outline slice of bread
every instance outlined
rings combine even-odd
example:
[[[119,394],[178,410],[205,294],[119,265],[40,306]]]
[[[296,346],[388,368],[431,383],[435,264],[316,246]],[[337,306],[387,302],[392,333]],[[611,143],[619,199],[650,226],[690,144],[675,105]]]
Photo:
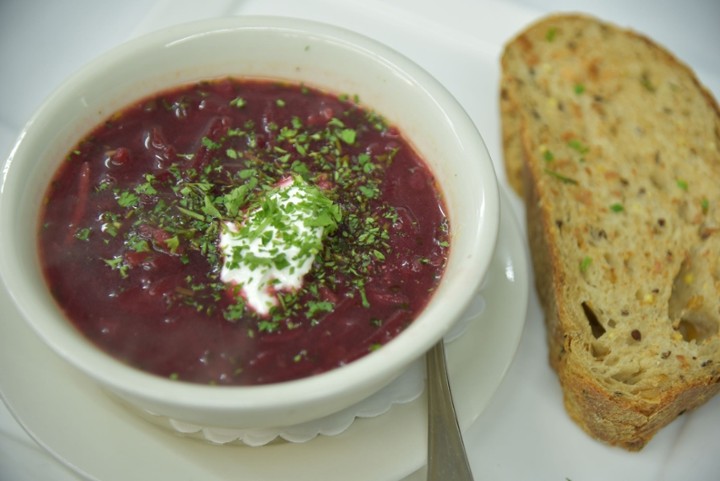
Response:
[[[552,15],[533,24],[506,45],[502,56],[501,105],[504,153],[508,178],[526,202],[529,239],[538,293],[545,313],[551,365],[558,373],[567,412],[586,431],[599,440],[631,450],[640,450],[657,431],[687,410],[696,408],[720,390],[720,112],[714,98],[703,88],[690,69],[648,38],[582,14]]]

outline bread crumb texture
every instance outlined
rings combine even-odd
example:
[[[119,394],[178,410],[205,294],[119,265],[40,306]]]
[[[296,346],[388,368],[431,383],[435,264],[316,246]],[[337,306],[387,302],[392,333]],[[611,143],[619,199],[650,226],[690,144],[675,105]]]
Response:
[[[641,35],[584,15],[554,15],[535,23],[507,44],[503,54],[500,99],[507,178],[526,201],[529,238],[539,293],[545,312],[552,365],[558,372],[569,414],[589,433],[605,442],[638,451],[662,427],[687,410],[696,407],[720,390],[720,116],[716,101],[698,81],[692,71],[663,48]]]

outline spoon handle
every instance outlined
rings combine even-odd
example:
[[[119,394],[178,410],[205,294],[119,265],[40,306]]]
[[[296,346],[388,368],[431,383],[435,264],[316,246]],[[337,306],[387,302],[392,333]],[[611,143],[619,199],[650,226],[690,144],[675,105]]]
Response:
[[[445,341],[441,340],[426,354],[428,393],[428,454],[427,481],[472,481],[473,479],[456,415],[448,380],[444,346]]]

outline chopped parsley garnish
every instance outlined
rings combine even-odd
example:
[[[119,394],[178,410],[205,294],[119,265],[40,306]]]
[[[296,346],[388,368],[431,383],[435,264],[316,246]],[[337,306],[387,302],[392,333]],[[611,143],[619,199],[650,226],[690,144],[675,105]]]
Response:
[[[203,137],[202,140],[202,146],[208,149],[211,150],[219,149],[221,146],[221,144],[207,137]]]
[[[306,314],[308,318],[314,318],[318,313],[325,312],[331,312],[334,308],[334,304],[328,301],[309,301],[307,305],[307,310]]]
[[[246,100],[240,97],[237,97],[230,101],[230,105],[237,108],[242,108],[246,106]]]
[[[381,116],[360,106],[357,96],[327,94],[307,87],[273,81],[225,78],[200,82],[159,92],[107,117],[68,154],[49,187],[38,236],[49,285],[77,327],[102,342],[110,354],[119,353],[125,363],[157,375],[186,382],[245,385],[287,381],[337,367],[381,347],[411,323],[441,281],[451,233],[433,174],[395,127],[389,126]],[[145,343],[129,351],[121,344],[131,336]],[[233,233],[252,243],[251,249],[235,248],[244,242],[232,237]]]
[[[158,252],[175,256],[185,265],[200,259],[208,265],[208,278],[187,280],[166,299],[168,303],[182,303],[208,316],[219,307],[225,320],[255,319],[252,332],[269,333],[292,328],[287,319],[301,315],[314,325],[335,308],[335,303],[320,295],[323,289],[332,291],[342,284],[362,306],[370,307],[365,281],[390,255],[390,234],[399,219],[395,208],[381,201],[385,169],[392,164],[398,150],[388,150],[374,153],[356,148],[366,132],[386,132],[388,127],[383,118],[374,112],[361,110],[356,96],[344,96],[346,111],[336,113],[325,122],[311,125],[296,115],[282,121],[269,120],[262,122],[246,120],[200,137],[200,151],[176,154],[176,161],[167,166],[162,176],[148,170],[132,188],[112,190],[118,207],[102,214],[102,228],[98,235],[106,240],[119,236],[124,242],[124,251],[103,261],[124,279],[144,256],[154,256]],[[295,239],[301,256],[314,256],[311,279],[296,292],[276,292],[278,302],[267,316],[257,315],[238,292],[227,302],[228,286],[219,279],[224,258],[219,248],[220,235],[226,223],[236,224],[242,236],[259,239],[261,245],[274,246],[274,236],[296,235],[286,231],[287,219],[282,211],[302,208],[273,202],[273,193],[283,196],[276,184],[290,176],[307,188],[313,216],[307,220],[308,227],[322,227],[326,233],[321,243]],[[243,260],[259,267],[272,265],[279,269],[290,268],[298,261],[279,251],[260,254],[242,253]],[[237,96],[228,102],[232,108],[249,110],[253,107],[244,96]],[[251,211],[263,216],[261,222],[244,225],[243,221]],[[98,192],[115,188],[112,181],[105,180],[94,188]],[[271,101],[278,108],[290,107],[287,99],[279,97]],[[91,229],[80,229],[75,236],[86,241],[91,235]],[[446,250],[450,244],[442,237],[437,246]],[[174,102],[168,102],[168,110],[176,110]],[[190,108],[190,99],[184,99],[184,108]],[[268,225],[275,225],[275,230],[264,229]]]
[[[85,241],[89,239],[92,229],[87,227],[85,228],[79,229],[75,234],[75,238]]]
[[[129,267],[124,261],[123,257],[115,257],[111,259],[104,259],[105,263],[114,270],[119,271],[121,277],[125,279],[128,275],[128,271]]]
[[[356,135],[356,131],[352,129],[343,129],[340,133],[340,138],[346,143],[351,145],[355,143]]]
[[[117,199],[118,204],[122,207],[134,207],[138,203],[139,199],[137,195],[131,192],[125,191],[120,193]]]
[[[323,238],[316,233],[319,228],[324,236],[335,231],[342,217],[341,209],[318,188],[309,184],[300,177],[296,177],[268,190],[248,207],[248,215],[239,223],[232,223],[233,229],[227,228],[224,237],[233,243],[222,249],[227,249],[225,265],[228,269],[237,269],[244,266],[255,271],[256,276],[263,276],[269,270],[285,271],[290,267],[289,275],[294,274],[294,269],[305,264],[321,251]]]

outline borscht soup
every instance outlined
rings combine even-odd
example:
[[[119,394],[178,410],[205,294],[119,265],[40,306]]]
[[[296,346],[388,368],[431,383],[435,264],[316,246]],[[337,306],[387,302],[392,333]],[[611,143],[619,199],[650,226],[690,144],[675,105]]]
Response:
[[[68,319],[93,343],[122,362],[153,374],[181,381],[220,385],[258,385],[303,378],[341,366],[380,348],[402,332],[424,309],[442,277],[449,251],[449,227],[441,194],[430,169],[396,128],[351,96],[337,95],[296,84],[228,78],[175,87],[144,99],[117,112],[79,141],[55,173],[46,193],[39,228],[39,250],[45,278],[54,297]]]

